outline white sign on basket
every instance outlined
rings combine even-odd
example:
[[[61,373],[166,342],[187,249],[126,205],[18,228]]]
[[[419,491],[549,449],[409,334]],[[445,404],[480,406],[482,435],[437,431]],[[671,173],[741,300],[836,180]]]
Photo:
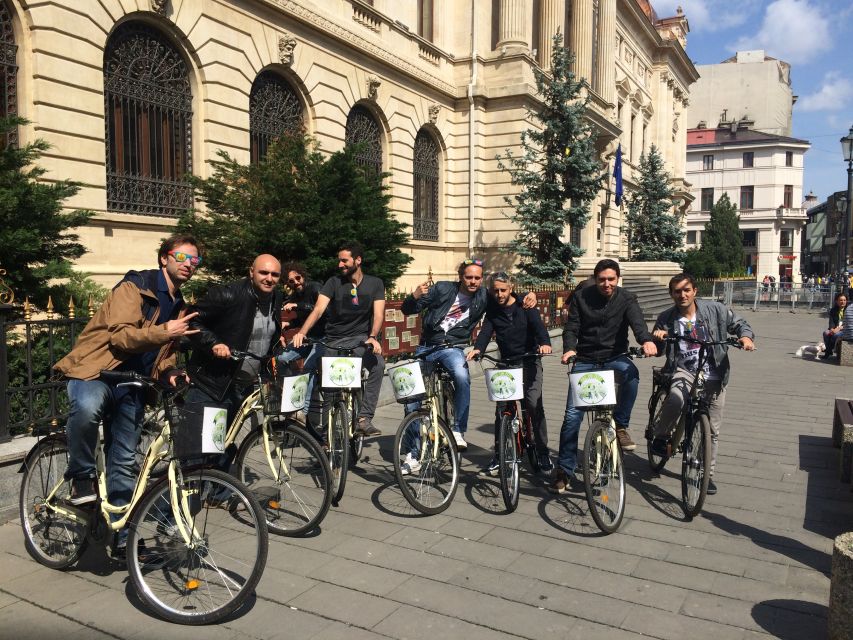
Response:
[[[485,371],[486,382],[489,400],[493,402],[498,402],[518,400],[522,399],[524,395],[523,374],[523,368],[515,368],[511,369],[489,369]]]
[[[211,454],[222,453],[225,448],[224,444],[227,430],[227,410],[220,407],[204,407],[202,422],[202,431],[201,452],[205,454]]]
[[[362,359],[357,357],[322,357],[322,388],[361,388],[361,379]]]
[[[281,409],[282,413],[288,413],[301,410],[305,407],[308,400],[307,395],[309,377],[308,373],[296,376],[290,376],[283,378],[281,401]]]
[[[581,408],[616,404],[616,390],[613,370],[600,370],[569,374],[572,397],[573,406]]]
[[[419,361],[414,360],[389,367],[388,374],[391,381],[394,394],[397,400],[402,400],[414,396],[425,394],[426,391]]]

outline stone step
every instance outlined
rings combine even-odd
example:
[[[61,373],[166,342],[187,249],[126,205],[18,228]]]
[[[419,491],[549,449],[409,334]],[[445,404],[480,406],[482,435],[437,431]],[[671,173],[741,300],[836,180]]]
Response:
[[[634,277],[624,277],[622,286],[636,295],[646,321],[654,321],[660,313],[672,305],[672,301],[667,287],[654,280],[648,278]]]

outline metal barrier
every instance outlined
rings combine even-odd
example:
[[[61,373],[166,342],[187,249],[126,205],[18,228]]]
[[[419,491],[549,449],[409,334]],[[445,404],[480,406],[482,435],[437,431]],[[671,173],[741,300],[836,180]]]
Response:
[[[704,298],[716,300],[729,306],[750,308],[754,311],[766,310],[815,313],[825,313],[831,306],[835,292],[832,285],[807,285],[787,283],[776,283],[765,285],[752,279],[747,280],[712,280],[698,282],[699,295]]]

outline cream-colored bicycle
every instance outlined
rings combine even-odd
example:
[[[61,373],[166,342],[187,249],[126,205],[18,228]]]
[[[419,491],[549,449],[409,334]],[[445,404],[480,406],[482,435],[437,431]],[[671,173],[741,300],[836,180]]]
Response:
[[[164,619],[181,624],[208,624],[222,620],[242,606],[254,590],[265,568],[268,548],[267,522],[256,499],[243,484],[224,472],[198,465],[184,465],[175,450],[175,441],[193,430],[191,416],[178,409],[172,396],[175,390],[149,378],[130,372],[102,372],[102,378],[121,385],[150,387],[158,391],[166,419],[148,448],[129,505],[115,505],[108,503],[104,451],[100,442],[96,449],[98,499],[90,505],[73,506],[69,501],[70,484],[64,477],[70,453],[64,430],[41,439],[28,454],[24,463],[19,505],[25,545],[31,556],[45,566],[62,570],[78,560],[90,541],[106,544],[114,533],[128,527],[126,559],[131,581],[141,601]],[[166,476],[149,484],[151,468],[161,460],[168,460]]]

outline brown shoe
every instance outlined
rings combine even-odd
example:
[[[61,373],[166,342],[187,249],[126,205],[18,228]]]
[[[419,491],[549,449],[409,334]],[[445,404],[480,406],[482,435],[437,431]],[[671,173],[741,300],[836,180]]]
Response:
[[[559,468],[555,471],[553,483],[549,487],[549,491],[558,494],[563,494],[569,492],[569,482],[568,477],[564,470]]]
[[[623,451],[632,451],[636,449],[636,445],[631,438],[626,428],[618,427],[616,429],[616,434],[619,444]]]

